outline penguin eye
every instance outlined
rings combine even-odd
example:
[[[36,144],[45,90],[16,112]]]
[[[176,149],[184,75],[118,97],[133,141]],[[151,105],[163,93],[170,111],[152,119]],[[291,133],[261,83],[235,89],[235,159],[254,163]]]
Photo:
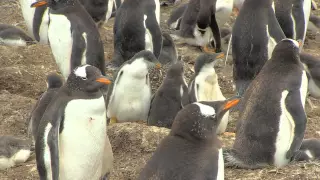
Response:
[[[82,80],[87,80],[87,78],[85,77],[81,77]]]

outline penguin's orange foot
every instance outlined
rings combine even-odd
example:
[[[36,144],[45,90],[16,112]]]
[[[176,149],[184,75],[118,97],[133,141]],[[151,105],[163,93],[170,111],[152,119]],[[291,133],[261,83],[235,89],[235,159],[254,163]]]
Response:
[[[235,133],[229,132],[225,132],[221,135],[226,136],[230,136],[235,137]]]
[[[201,47],[201,50],[206,53],[212,54],[216,53],[216,49],[215,48],[211,48],[207,46],[209,45],[204,45],[206,46]]]
[[[237,8],[233,8],[233,14],[236,16],[238,16],[239,12],[239,9]]]
[[[109,125],[117,123],[118,121],[116,117],[112,117],[110,120],[110,121]]]

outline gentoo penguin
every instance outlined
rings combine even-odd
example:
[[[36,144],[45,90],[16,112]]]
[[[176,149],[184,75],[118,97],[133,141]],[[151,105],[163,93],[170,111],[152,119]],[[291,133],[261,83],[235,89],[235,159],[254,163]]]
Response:
[[[110,80],[105,77],[101,74],[100,70],[93,66],[87,65],[83,65],[74,69],[68,78],[66,82],[60,89],[54,99],[52,99],[43,115],[38,128],[38,135],[36,141],[35,148],[37,164],[37,168],[39,173],[40,179],[95,179],[106,178],[110,172],[112,167],[113,156],[111,146],[107,134],[107,127],[105,101],[102,93],[99,89],[105,84],[109,84]]]
[[[307,72],[308,78],[309,79],[308,88],[310,95],[316,98],[320,98],[320,58],[318,58],[307,53],[303,52],[301,52],[300,55],[301,62],[303,63],[305,68]]]
[[[147,121],[148,125],[162,127],[171,128],[174,119],[177,114],[185,105],[189,104],[188,93],[188,88],[184,76],[184,71],[183,62],[179,61],[178,63],[172,64],[168,70],[165,78],[160,86],[156,92],[153,96]]]
[[[57,93],[59,89],[63,84],[61,77],[55,73],[52,73],[48,75],[46,79],[47,89],[39,98],[32,111],[28,120],[28,136],[32,138],[34,144],[36,139],[36,138],[40,121],[47,107],[51,101],[55,96]]]
[[[300,49],[302,49],[304,42],[307,30],[310,15],[311,9],[311,0],[274,0],[274,8],[276,17],[283,31],[287,38],[289,38],[297,40],[301,45],[300,44]]]
[[[237,94],[242,95],[245,91],[252,80],[259,72],[267,60],[270,59],[272,51],[277,43],[285,37],[285,36],[275,16],[275,14],[272,8],[272,4],[273,0],[265,0],[261,1],[253,0],[245,0],[237,18],[236,19],[233,27],[231,40],[232,42],[233,70],[233,77],[236,87]]]
[[[232,149],[225,150],[225,166],[235,166],[240,168],[253,169],[271,165],[278,167],[283,167],[291,161],[300,148],[303,139],[306,126],[305,102],[307,94],[308,78],[299,57],[299,45],[297,41],[290,39],[284,39],[277,44],[273,52],[272,57],[264,66],[257,76],[249,86],[241,101],[244,105],[240,111],[238,123],[236,127],[236,136]],[[240,12],[240,14],[244,11],[244,7]]]
[[[122,65],[126,61],[130,59],[137,53],[143,50],[148,50],[154,53],[154,54],[158,59],[160,54],[162,45],[162,36],[160,28],[160,9],[159,0],[125,0],[121,5],[117,11],[116,18],[114,24],[114,51],[113,58],[109,65],[111,67],[116,68]]]
[[[158,58],[160,63],[163,64],[176,63],[178,59],[178,55],[176,47],[174,42],[170,35],[167,33],[163,33],[162,36],[163,40],[161,52],[159,58]]]
[[[214,68],[215,63],[219,60],[216,59],[222,59],[224,56],[223,52],[218,54],[203,54],[199,55],[195,61],[194,69],[195,74],[190,80],[188,88],[189,99],[190,103],[201,101],[217,101],[221,100],[222,101],[226,99],[223,95],[220,88],[218,81],[218,76]],[[224,133],[227,127],[229,115],[227,111],[221,119],[220,123],[217,128],[217,134]]]
[[[65,79],[67,79],[72,70],[76,67],[83,64],[88,64],[99,68],[103,75],[105,75],[105,68],[104,51],[102,41],[98,29],[90,16],[83,7],[77,0],[40,0],[31,5],[33,7],[39,7],[47,4],[50,9],[49,18],[50,16],[50,22],[48,30],[48,36],[52,52],[61,72]]]
[[[79,1],[84,7],[89,14],[93,19],[94,21],[98,26],[98,27],[100,26],[107,20],[108,16],[110,17],[112,12],[113,2],[113,0],[79,0]]]
[[[31,140],[27,140],[18,138],[13,136],[0,136],[0,170],[4,170],[8,168],[13,167],[18,164],[23,163],[27,161],[34,150]]]
[[[15,26],[4,24],[0,24],[0,45],[17,46],[24,46],[34,44],[35,42],[32,38],[21,29]]]
[[[223,101],[197,102],[188,105],[178,112],[173,123],[170,134],[162,140],[158,147],[151,158],[147,163],[140,174],[138,180],[149,180],[153,179],[162,180],[191,180],[195,179],[200,180],[224,180],[224,165],[222,148],[222,144],[215,133],[218,124],[225,112],[238,103],[240,99],[230,99]]]
[[[180,26],[178,31],[174,32],[173,36],[177,39],[180,39],[181,41],[194,46],[199,46],[204,52],[208,53],[217,52],[221,52],[221,40],[219,28],[216,18],[216,0],[190,0],[182,16],[181,21],[177,17],[172,19],[178,19],[177,22],[180,22]],[[176,16],[176,12],[171,13]]]
[[[148,114],[150,106],[151,96],[151,86],[149,76],[149,70],[155,67],[160,69],[161,65],[160,64],[152,52],[147,50],[143,50],[134,55],[130,60],[125,62],[114,76],[114,82],[109,88],[107,97],[108,107],[107,116],[110,120],[110,125],[117,122],[136,121],[147,121]]]
[[[316,160],[314,159],[320,160],[320,140],[318,139],[304,139],[301,145],[299,152],[296,154],[295,159],[297,161],[305,161]]]

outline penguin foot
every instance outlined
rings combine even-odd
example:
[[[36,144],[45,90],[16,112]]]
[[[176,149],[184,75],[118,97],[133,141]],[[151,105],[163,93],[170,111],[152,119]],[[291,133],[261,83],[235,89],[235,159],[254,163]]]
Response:
[[[231,137],[229,136],[235,137],[235,133],[231,132],[225,132],[221,134],[224,136],[228,136]]]
[[[215,48],[211,48],[207,46],[209,45],[204,45],[206,46],[201,47],[201,50],[206,53],[212,54],[216,53],[216,49]]]
[[[117,123],[118,121],[116,117],[112,117],[111,119],[110,117],[110,121],[109,125]]]
[[[233,8],[233,14],[236,16],[238,16],[239,12],[239,9],[237,8]]]

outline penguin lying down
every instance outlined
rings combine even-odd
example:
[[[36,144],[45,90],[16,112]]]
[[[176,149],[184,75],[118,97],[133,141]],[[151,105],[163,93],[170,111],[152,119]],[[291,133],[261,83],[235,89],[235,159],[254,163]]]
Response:
[[[294,159],[297,161],[305,161],[316,160],[320,160],[320,140],[318,139],[307,139],[303,140],[303,141],[299,151],[296,155]]]
[[[35,41],[25,32],[21,29],[15,26],[10,25],[6,24],[0,24],[0,45],[15,46],[24,46],[28,45],[35,44]]]
[[[4,170],[8,168],[16,166],[18,164],[23,163],[27,161],[34,150],[34,148],[32,145],[32,141],[30,140],[21,139],[16,137],[10,136],[0,136],[0,170]]]

